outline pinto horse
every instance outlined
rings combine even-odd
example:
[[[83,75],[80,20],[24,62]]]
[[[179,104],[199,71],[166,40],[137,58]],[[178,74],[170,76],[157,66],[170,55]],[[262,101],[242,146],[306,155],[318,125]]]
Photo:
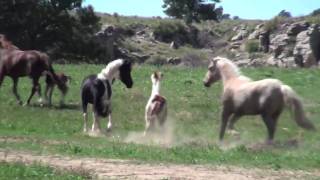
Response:
[[[154,72],[151,76],[152,86],[152,90],[151,95],[149,99],[145,108],[145,123],[146,123],[144,135],[145,135],[158,124],[162,127],[166,120],[167,116],[167,102],[165,97],[160,95],[160,83],[164,75],[160,72]]]
[[[133,85],[131,74],[132,65],[130,61],[125,60],[121,59],[118,59],[111,62],[97,75],[93,74],[86,77],[83,81],[81,89],[82,106],[84,121],[84,132],[88,132],[87,123],[88,119],[87,112],[87,107],[89,103],[93,105],[93,115],[94,119],[93,120],[92,131],[93,135],[97,135],[101,134],[100,122],[99,118],[108,116],[109,119],[107,127],[107,131],[110,131],[112,127],[111,108],[111,99],[112,91],[111,86],[114,79],[119,79],[125,84],[127,88],[131,88]]]
[[[301,127],[310,130],[315,130],[314,125],[306,118],[301,101],[299,97],[292,88],[276,79],[265,79],[257,81],[253,81],[245,76],[241,75],[240,71],[234,63],[228,59],[220,57],[216,57],[210,61],[207,72],[203,81],[205,86],[208,87],[215,82],[222,79],[223,85],[223,89],[222,102],[223,106],[222,113],[222,119],[219,138],[222,142],[229,119],[230,121],[228,127],[232,131],[235,122],[243,115],[261,115],[262,118],[268,130],[268,134],[267,143],[273,143],[274,134],[276,129],[277,120],[286,104],[292,109],[296,123]]]
[[[19,104],[23,104],[17,91],[17,86],[19,77],[29,76],[32,80],[33,86],[29,97],[26,104],[30,103],[31,99],[36,91],[38,94],[41,98],[41,88],[39,83],[39,79],[43,74],[45,72],[50,75],[57,85],[62,94],[66,94],[68,88],[66,84],[58,78],[58,77],[55,73],[48,56],[44,53],[34,50],[22,51],[17,47],[13,45],[10,41],[8,41],[4,35],[0,34],[0,87],[6,75],[7,76],[11,77],[13,81],[13,88],[12,90]]]

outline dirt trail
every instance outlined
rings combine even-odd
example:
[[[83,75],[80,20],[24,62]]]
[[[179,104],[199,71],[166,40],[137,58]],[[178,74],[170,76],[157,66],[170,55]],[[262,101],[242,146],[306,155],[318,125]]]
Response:
[[[163,164],[151,164],[128,160],[103,159],[89,158],[74,158],[57,155],[36,155],[29,152],[16,151],[0,149],[0,161],[11,162],[21,162],[27,164],[38,163],[60,169],[81,172],[86,172],[90,174],[95,178],[102,179],[221,179],[225,180],[230,179],[244,180],[251,179],[304,179],[308,177],[316,177],[320,178],[320,172],[316,172],[292,171],[283,170],[279,171],[256,169],[248,169],[233,167],[217,167],[201,165],[185,165]]]

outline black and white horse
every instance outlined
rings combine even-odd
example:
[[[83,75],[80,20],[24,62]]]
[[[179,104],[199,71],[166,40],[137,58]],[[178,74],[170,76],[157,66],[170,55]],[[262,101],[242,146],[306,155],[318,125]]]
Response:
[[[89,103],[93,105],[93,117],[92,134],[101,134],[101,129],[99,119],[101,117],[108,117],[109,119],[107,127],[107,131],[110,131],[112,127],[111,108],[111,99],[112,91],[111,86],[114,79],[119,79],[125,84],[127,88],[131,88],[133,84],[131,73],[131,69],[132,65],[130,61],[121,59],[110,62],[98,75],[90,75],[84,79],[82,84],[81,91],[82,103],[84,122],[84,132],[88,132],[87,123],[88,119],[87,112],[87,107]]]

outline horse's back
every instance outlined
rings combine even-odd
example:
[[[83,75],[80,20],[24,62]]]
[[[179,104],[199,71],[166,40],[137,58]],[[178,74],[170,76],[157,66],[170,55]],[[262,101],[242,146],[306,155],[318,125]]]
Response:
[[[265,80],[253,81],[249,82],[242,85],[230,92],[228,92],[225,98],[227,103],[232,103],[233,110],[241,114],[258,114],[262,113],[267,109],[271,110],[275,110],[282,107],[283,103],[283,96],[281,88],[283,84],[282,82],[276,79],[263,79]],[[228,99],[232,100],[228,102]]]

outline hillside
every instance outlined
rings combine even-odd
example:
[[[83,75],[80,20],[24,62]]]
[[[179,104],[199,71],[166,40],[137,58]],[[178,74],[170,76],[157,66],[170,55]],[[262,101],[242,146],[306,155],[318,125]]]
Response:
[[[214,56],[225,56],[237,62],[238,65],[245,66],[250,66],[307,67],[317,65],[320,58],[320,32],[319,27],[320,21],[320,17],[314,16],[315,17],[308,16],[296,18],[290,18],[276,17],[268,21],[256,20],[224,20],[220,22],[208,21],[193,24],[188,26],[182,21],[174,19],[156,17],[150,18],[134,17],[127,17],[116,15],[100,14],[103,27],[99,34],[106,43],[115,43],[112,57],[129,57],[140,63],[154,64],[159,65],[168,64],[192,66],[197,66],[205,64],[208,59]],[[109,51],[111,47],[109,44]],[[268,46],[267,50],[264,49]]]

